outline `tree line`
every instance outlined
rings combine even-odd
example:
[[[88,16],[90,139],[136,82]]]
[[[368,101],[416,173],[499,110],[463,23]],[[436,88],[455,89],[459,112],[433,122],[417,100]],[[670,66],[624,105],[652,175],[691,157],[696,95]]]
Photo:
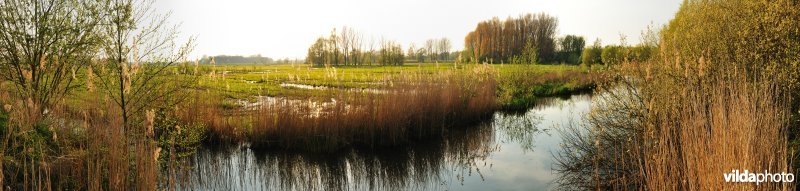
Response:
[[[536,56],[535,61],[553,59],[555,50],[555,38],[557,27],[557,18],[543,13],[538,14],[527,14],[514,18],[509,17],[505,20],[501,20],[496,17],[489,20],[478,23],[476,29],[465,36],[465,52],[469,53],[470,62],[508,63],[515,56],[523,55],[523,52],[530,51],[534,51]]]
[[[452,44],[450,40],[444,37],[442,38],[434,39],[430,39],[426,40],[422,46],[417,48],[415,44],[412,42],[407,51],[408,60],[413,60],[419,63],[429,62],[448,61],[453,61],[458,56],[452,53]]]
[[[595,64],[603,64],[610,65],[619,64],[625,62],[630,62],[637,63],[646,61],[657,54],[660,39],[658,30],[651,27],[649,27],[644,31],[642,32],[641,43],[631,46],[627,45],[625,36],[621,37],[621,43],[618,45],[610,45],[602,46],[600,40],[598,39],[591,45],[583,49],[580,59],[581,59],[581,63],[588,65]]]
[[[594,64],[600,64],[609,65],[620,64],[624,62],[642,62],[648,60],[655,54],[657,54],[657,47],[653,46],[639,45],[634,46],[614,45],[600,46],[599,41],[594,44],[584,49],[581,58],[581,63],[589,65]]]
[[[307,55],[306,62],[315,66],[351,66],[374,65],[403,65],[405,57],[402,46],[396,42],[382,37],[377,43],[374,37],[365,42],[364,35],[353,29],[345,26],[339,32],[334,28],[328,37],[320,37],[309,47]]]
[[[264,57],[260,55],[243,56],[237,55],[228,55],[208,56],[204,55],[199,61],[200,64],[212,64],[212,60],[214,64],[271,64],[277,62],[272,58],[268,57]]]
[[[560,38],[556,37],[558,18],[542,13],[521,15],[516,18],[510,17],[502,21],[496,17],[479,23],[474,31],[469,32],[465,38],[465,47],[462,57],[465,62],[510,63],[569,63],[576,64],[580,63],[585,41],[583,37],[574,35],[567,35]]]

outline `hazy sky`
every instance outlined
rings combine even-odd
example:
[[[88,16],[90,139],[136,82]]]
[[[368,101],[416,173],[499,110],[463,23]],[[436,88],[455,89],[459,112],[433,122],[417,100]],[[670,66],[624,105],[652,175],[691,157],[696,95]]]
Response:
[[[329,35],[331,30],[345,25],[357,30],[366,36],[367,40],[373,35],[376,40],[382,37],[400,42],[405,50],[412,41],[419,46],[427,39],[446,37],[452,41],[454,49],[463,49],[463,40],[466,34],[475,28],[478,22],[496,17],[503,19],[509,16],[517,16],[524,13],[535,13],[544,12],[557,17],[559,21],[558,35],[575,34],[584,36],[589,44],[599,37],[604,44],[618,43],[620,34],[626,34],[629,44],[637,43],[641,33],[651,22],[658,26],[665,24],[673,17],[682,0],[555,0],[551,1],[537,0],[412,0],[392,1],[370,0],[268,0],[264,1],[248,0],[168,0],[157,3],[159,9],[171,9],[173,23],[181,24],[182,39],[188,36],[197,36],[197,45],[191,58],[206,55],[248,55],[259,54],[275,58],[304,58],[308,47],[321,35]]]

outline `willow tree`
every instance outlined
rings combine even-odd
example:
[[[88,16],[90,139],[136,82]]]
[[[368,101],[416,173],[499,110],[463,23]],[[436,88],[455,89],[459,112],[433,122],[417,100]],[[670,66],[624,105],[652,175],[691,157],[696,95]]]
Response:
[[[92,1],[70,0],[2,0],[0,4],[0,78],[11,83],[14,89],[7,90],[12,96],[12,100],[4,100],[12,103],[4,103],[4,112],[10,112],[10,117],[1,124],[2,146],[0,150],[0,185],[4,188],[24,190],[41,188],[48,183],[40,178],[34,178],[28,173],[41,173],[46,166],[39,161],[53,151],[47,148],[46,144],[34,138],[53,131],[34,129],[36,127],[45,127],[44,120],[55,106],[63,102],[64,97],[73,89],[79,86],[76,79],[76,71],[81,69],[92,57],[97,37],[94,33],[98,26],[97,4]],[[11,179],[10,185],[5,182],[6,178]],[[24,161],[22,166],[19,161]]]
[[[28,118],[37,121],[46,110],[62,100],[69,91],[77,87],[75,72],[85,66],[91,58],[94,52],[97,38],[95,32],[98,28],[98,4],[91,1],[69,0],[5,0],[0,3],[0,75],[4,80],[12,82],[14,87],[14,95],[22,99],[26,99],[25,108],[30,109]]]

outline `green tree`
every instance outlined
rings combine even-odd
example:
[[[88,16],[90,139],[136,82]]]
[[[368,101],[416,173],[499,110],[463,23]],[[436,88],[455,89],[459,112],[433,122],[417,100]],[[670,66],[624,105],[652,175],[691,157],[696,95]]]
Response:
[[[49,185],[49,177],[30,177],[31,173],[44,174],[50,172],[46,164],[42,164],[46,157],[57,151],[48,146],[51,142],[48,136],[53,136],[53,131],[47,129],[46,118],[51,116],[47,111],[64,102],[65,96],[80,85],[77,81],[78,71],[90,62],[97,48],[97,42],[101,37],[94,33],[100,25],[102,15],[96,11],[103,8],[99,3],[92,1],[62,0],[0,0],[0,76],[2,83],[12,83],[12,88],[1,90],[8,91],[12,97],[11,103],[3,108],[0,115],[0,133],[2,140],[0,151],[0,188],[12,190],[17,190],[41,188],[45,184]],[[4,182],[9,177],[17,182]],[[23,101],[16,105],[13,100]],[[30,170],[20,171],[24,168]]]
[[[520,55],[512,56],[511,60],[510,58],[510,63],[515,64],[535,64],[539,62],[538,48],[536,46],[533,42],[529,42],[524,46],[523,50]]]
[[[175,28],[168,28],[167,16],[156,12],[152,7],[154,0],[118,0],[106,2],[103,25],[97,33],[107,38],[100,42],[102,59],[93,64],[101,88],[118,107],[122,113],[123,129],[127,130],[134,121],[139,122],[144,112],[155,107],[171,107],[181,96],[176,95],[191,85],[192,78],[181,74],[190,73],[186,70],[179,70],[178,64],[185,61],[185,57],[192,49],[192,38],[180,47],[175,47],[174,42],[178,32]]]
[[[614,65],[619,64],[625,61],[625,53],[626,49],[624,46],[616,45],[611,45],[604,47],[601,54],[602,62],[603,64],[610,65]]]
[[[559,45],[558,60],[561,62],[573,64],[577,64],[581,62],[581,55],[583,51],[585,45],[585,41],[583,37],[574,35],[567,35],[559,39]]]
[[[56,102],[61,102],[65,95],[78,86],[75,81],[75,73],[89,63],[96,49],[97,42],[100,37],[96,32],[100,24],[100,14],[95,11],[102,9],[98,3],[86,1],[66,0],[16,0],[0,2],[0,77],[14,84],[16,97],[30,100],[31,104],[26,104],[30,110],[31,118],[39,118],[47,108],[51,108]]]
[[[583,52],[581,57],[582,61],[582,63],[586,65],[597,64],[602,64],[602,56],[603,49],[601,45],[601,43],[599,39],[597,39],[593,44],[592,46],[585,48]]]

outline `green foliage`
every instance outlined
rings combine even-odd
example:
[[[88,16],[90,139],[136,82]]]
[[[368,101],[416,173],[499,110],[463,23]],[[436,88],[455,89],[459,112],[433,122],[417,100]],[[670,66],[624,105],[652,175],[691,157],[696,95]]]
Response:
[[[572,64],[579,64],[581,61],[581,55],[584,50],[585,42],[584,38],[580,36],[572,35],[567,35],[564,37],[559,39],[559,47],[560,49],[558,53],[558,62]]]
[[[752,75],[769,75],[773,79],[780,80],[784,87],[794,91],[798,86],[798,69],[800,65],[800,24],[800,3],[792,0],[758,1],[747,1],[737,0],[731,1],[702,0],[698,1],[685,1],[681,6],[676,16],[661,33],[663,51],[665,55],[673,56],[677,59],[670,60],[672,65],[681,65],[698,66],[701,57],[706,61],[705,68],[715,72],[737,68],[747,70]]]
[[[602,52],[603,50],[601,44],[599,40],[596,40],[593,45],[584,49],[582,55],[581,54],[582,63],[585,65],[589,66],[593,64],[602,64]]]
[[[160,155],[159,160],[164,164],[166,164],[162,161],[170,161],[169,157],[183,158],[191,155],[195,153],[198,146],[206,137],[206,126],[201,123],[195,122],[188,124],[182,123],[176,118],[172,117],[163,110],[160,110],[155,117],[154,130],[156,134],[157,144],[160,147],[167,150],[161,152],[165,154]]]
[[[501,72],[498,81],[497,98],[501,108],[505,110],[522,110],[527,109],[535,104],[538,99],[542,97],[565,95],[591,90],[597,82],[592,76],[592,72],[586,72],[577,66],[562,65],[558,66],[552,65],[520,65],[510,64],[508,65],[498,66]]]
[[[635,62],[642,62],[646,61],[652,57],[656,54],[657,54],[657,47],[653,47],[644,45],[638,45],[640,46],[636,46],[627,48],[628,53],[627,57],[628,61]]]
[[[602,63],[608,65],[612,65],[619,64],[625,61],[626,59],[626,55],[625,54],[626,48],[622,46],[614,45],[610,45],[603,48],[601,55]]]
[[[753,84],[766,86],[777,87],[777,91],[769,93],[777,100],[787,100],[787,111],[798,111],[800,107],[800,24],[800,2],[792,0],[756,1],[733,0],[729,1],[707,0],[684,1],[675,17],[661,33],[663,55],[670,56],[665,65],[672,68],[680,68],[687,73],[704,73],[707,78],[741,73],[745,73]],[[792,120],[788,122],[789,142],[795,154],[799,148],[796,144],[800,138],[799,121]],[[793,113],[792,119],[797,119],[797,113]]]
[[[335,28],[331,33],[330,37],[320,37],[308,48],[306,59],[306,63],[317,67],[330,66],[344,66],[351,65],[351,66],[372,65],[375,61],[381,65],[403,65],[405,58],[404,52],[400,44],[394,41],[382,39],[378,45],[379,50],[362,50],[362,45],[357,34],[354,30],[344,27],[341,34],[337,34]],[[374,47],[376,44],[370,44],[369,47]]]
[[[44,109],[52,106],[76,87],[73,77],[65,73],[84,67],[88,57],[93,56],[97,39],[102,35],[90,32],[96,30],[101,20],[95,10],[108,8],[102,3],[91,1],[56,1],[16,0],[0,2],[0,59],[0,78],[4,81],[14,85],[13,96],[21,97],[32,100],[37,107],[36,113],[42,113]]]
[[[539,62],[538,52],[538,48],[532,42],[528,42],[524,48],[520,55],[515,55],[511,57],[510,63],[515,64],[534,64]]]
[[[587,65],[598,64],[602,64],[602,56],[601,58],[602,52],[602,48],[598,48],[591,47],[584,49],[584,50],[581,57],[582,61],[583,64]]]

